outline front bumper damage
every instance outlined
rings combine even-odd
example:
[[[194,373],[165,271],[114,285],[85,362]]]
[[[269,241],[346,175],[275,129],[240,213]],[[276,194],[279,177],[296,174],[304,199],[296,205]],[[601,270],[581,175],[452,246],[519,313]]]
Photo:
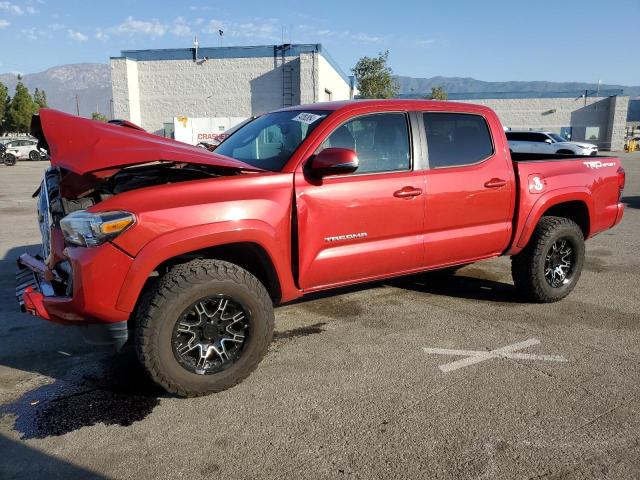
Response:
[[[16,297],[21,311],[40,317],[46,320],[52,320],[43,305],[43,299],[44,295],[53,296],[54,292],[50,283],[44,280],[44,274],[46,270],[46,266],[41,259],[25,253],[20,256],[17,263],[18,269],[16,273]]]
[[[66,252],[72,275],[67,281],[72,284],[66,286],[55,270],[51,270],[41,257],[24,253],[18,260],[18,269],[16,275],[16,298],[22,311],[51,322],[82,327],[82,335],[87,343],[98,345],[112,345],[119,349],[125,344],[128,338],[128,326],[129,312],[121,312],[114,307],[119,290],[116,285],[107,280],[113,279],[112,274],[120,272],[126,273],[129,265],[129,257],[112,246],[100,249],[100,254],[89,250],[82,252],[71,250]],[[72,295],[60,294],[64,289]],[[116,267],[124,259],[123,265]]]

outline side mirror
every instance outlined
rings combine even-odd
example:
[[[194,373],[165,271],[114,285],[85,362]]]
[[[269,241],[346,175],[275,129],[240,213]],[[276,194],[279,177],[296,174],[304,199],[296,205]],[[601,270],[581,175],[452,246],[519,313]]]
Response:
[[[326,148],[316,155],[311,161],[309,171],[313,176],[322,177],[333,175],[346,174],[355,172],[359,165],[359,161],[356,152],[350,149],[338,148]]]
[[[547,138],[543,141],[547,144],[551,144],[553,143],[551,139]]]

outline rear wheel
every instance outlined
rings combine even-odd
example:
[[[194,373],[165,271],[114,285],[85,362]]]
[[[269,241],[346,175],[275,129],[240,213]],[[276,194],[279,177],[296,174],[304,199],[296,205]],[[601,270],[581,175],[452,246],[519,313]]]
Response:
[[[541,218],[533,235],[526,248],[518,254],[512,257],[512,275],[516,287],[530,300],[543,303],[555,302],[565,297],[575,288],[583,267],[585,250],[583,233],[576,223],[566,218],[549,216]]]
[[[194,260],[172,268],[142,299],[136,334],[137,352],[142,363],[154,380],[168,391],[183,396],[197,396],[224,390],[238,384],[253,371],[265,355],[273,335],[274,317],[272,302],[265,288],[253,275],[236,265],[227,262],[210,260]]]
[[[41,156],[39,152],[34,150],[33,149],[30,153],[29,151],[29,159],[32,161],[39,161],[41,160]]]

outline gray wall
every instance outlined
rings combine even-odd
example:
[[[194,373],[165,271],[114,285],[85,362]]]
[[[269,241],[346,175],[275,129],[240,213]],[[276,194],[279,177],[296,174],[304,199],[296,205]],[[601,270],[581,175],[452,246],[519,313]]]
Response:
[[[190,60],[136,60],[117,58],[111,59],[114,118],[124,118],[139,124],[148,131],[157,132],[163,129],[163,124],[178,116],[199,117],[247,117],[263,113],[283,107],[283,69],[281,57],[220,58],[197,62]],[[312,103],[320,100],[319,91],[320,85],[329,85],[337,100],[349,99],[349,84],[339,77],[333,68],[324,66],[318,52],[308,52],[284,58],[286,66],[291,68],[291,104]]]
[[[583,98],[495,99],[463,100],[463,102],[481,104],[492,108],[499,116],[504,126],[516,130],[544,130],[559,133],[563,127],[572,127],[572,140],[577,141],[585,140],[586,127],[599,127],[599,137],[598,141],[586,140],[592,143],[596,143],[601,149],[622,150],[624,146],[624,134],[629,98],[624,96],[612,97],[591,97],[587,99],[586,106]]]

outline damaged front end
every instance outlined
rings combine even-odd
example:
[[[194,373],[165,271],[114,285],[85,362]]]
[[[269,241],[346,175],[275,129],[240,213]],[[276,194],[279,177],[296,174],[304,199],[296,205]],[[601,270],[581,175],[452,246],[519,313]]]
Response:
[[[134,257],[111,241],[126,230],[135,228],[136,214],[125,211],[105,211],[99,207],[101,202],[128,191],[180,182],[208,179],[260,170],[232,159],[207,152],[202,149],[153,135],[127,124],[106,124],[42,108],[32,121],[32,135],[39,139],[39,147],[50,152],[51,164],[34,196],[37,200],[37,217],[42,239],[41,251],[33,255],[25,253],[18,260],[16,296],[22,310],[52,322],[85,326],[85,338],[91,343],[123,345],[127,338],[130,311],[118,310],[117,305],[122,283],[133,261]]]

